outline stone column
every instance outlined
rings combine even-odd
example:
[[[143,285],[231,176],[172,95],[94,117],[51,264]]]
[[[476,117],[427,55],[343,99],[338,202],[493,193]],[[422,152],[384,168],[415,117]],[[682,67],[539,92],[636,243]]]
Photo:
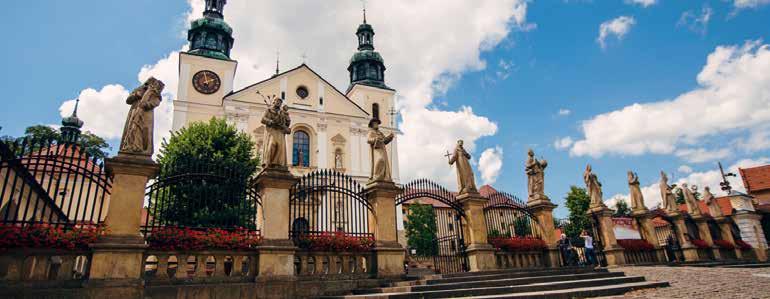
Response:
[[[258,214],[264,217],[262,229],[263,243],[259,246],[258,279],[263,280],[270,280],[294,277],[294,260],[296,248],[289,238],[289,226],[291,222],[289,211],[289,203],[290,189],[298,180],[285,169],[270,168],[261,172],[256,181],[258,185],[262,201],[262,212]]]
[[[721,260],[722,258],[717,247],[714,244],[713,238],[712,238],[708,224],[707,219],[702,216],[696,216],[692,218],[695,221],[698,228],[700,238],[708,244],[711,249],[713,256],[715,260]]]
[[[614,233],[614,225],[611,218],[612,212],[610,209],[602,205],[589,208],[587,213],[592,219],[595,225],[598,225],[600,237],[601,237],[603,248],[603,252],[606,258],[607,264],[609,266],[617,266],[625,264],[625,258],[623,248],[618,245],[616,237]]]
[[[146,246],[140,232],[142,207],[144,201],[146,185],[149,179],[156,176],[159,168],[157,164],[151,160],[149,156],[139,156],[121,153],[115,158],[106,159],[107,171],[114,175],[107,213],[104,223],[107,229],[106,235],[91,246],[93,253],[89,277],[89,282],[98,284],[109,281],[111,286],[124,286],[139,285],[141,280],[143,261],[143,253]]]
[[[658,262],[662,263],[666,261],[665,253],[660,245],[660,241],[656,233],[652,220],[655,217],[646,209],[632,211],[632,217],[636,219],[639,225],[640,234],[643,239],[652,244],[655,248],[656,255]]]
[[[467,246],[466,251],[468,255],[470,271],[482,271],[496,269],[495,255],[494,257],[495,249],[488,243],[488,234],[486,225],[485,216],[483,209],[488,200],[475,191],[471,193],[465,193],[458,196],[457,200],[462,204],[465,215],[467,230],[468,233],[464,235]]]
[[[720,230],[721,239],[729,242],[735,246],[735,239],[733,235],[730,220],[729,218],[722,216],[724,217],[716,217],[715,220],[719,226]],[[736,258],[741,260],[742,256],[741,250],[736,246],[735,250]]]
[[[692,262],[700,260],[697,253],[697,249],[685,236],[685,232],[687,232],[686,226],[684,222],[684,217],[678,212],[674,212],[672,213],[668,213],[668,215],[673,221],[676,228],[676,234],[686,262]]]
[[[397,232],[395,198],[401,191],[393,182],[370,182],[366,187],[365,191],[372,209],[369,213],[368,222],[369,230],[374,234],[375,242],[375,267],[377,272],[377,276],[381,278],[397,278],[404,275],[404,268],[405,252],[403,247],[398,242]]]
[[[557,244],[559,237],[555,234],[555,230],[552,211],[558,206],[556,205],[546,198],[547,199],[532,200],[528,201],[527,205],[539,224],[541,231],[539,232],[541,237],[548,247],[547,252],[547,265],[550,267],[560,267],[560,253],[558,249]]]
[[[767,245],[764,232],[760,221],[762,216],[756,212],[743,210],[744,211],[736,211],[734,218],[741,231],[741,236],[744,241],[752,246],[758,261],[764,262],[768,260]]]

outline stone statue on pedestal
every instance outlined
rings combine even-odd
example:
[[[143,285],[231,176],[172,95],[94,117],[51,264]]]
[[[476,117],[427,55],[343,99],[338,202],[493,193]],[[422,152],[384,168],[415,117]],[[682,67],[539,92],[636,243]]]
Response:
[[[606,207],[602,199],[603,196],[602,191],[602,186],[597,177],[592,171],[591,164],[587,165],[584,175],[584,182],[585,182],[588,194],[591,200],[590,203],[590,207]]]
[[[528,185],[529,201],[540,199],[547,199],[547,197],[544,193],[544,170],[548,165],[546,160],[538,160],[535,156],[533,150],[529,148],[528,154],[528,158],[525,164],[525,170],[528,177]]]
[[[706,203],[709,210],[709,213],[711,216],[716,218],[724,216],[714,196],[710,191],[710,189],[707,185],[704,189],[703,197],[703,201]]]
[[[131,106],[129,110],[123,132],[119,153],[135,155],[150,156],[153,154],[153,138],[154,116],[154,109],[160,105],[161,99],[161,94],[165,86],[163,82],[152,77],[150,77],[145,83],[132,91],[125,102]]]
[[[700,207],[696,198],[693,192],[697,192],[697,186],[692,186],[692,190],[688,188],[688,185],[684,182],[681,187],[685,201],[688,211],[691,216],[701,216],[702,214]]]
[[[661,179],[659,185],[661,196],[662,201],[664,209],[669,213],[679,212],[678,210],[675,197],[673,193],[673,189],[668,183],[668,178],[665,172],[661,171]]]
[[[380,120],[376,118],[372,118],[369,123],[368,143],[370,144],[371,152],[371,170],[370,181],[392,182],[391,164],[390,166],[386,145],[392,141],[394,137],[393,133],[386,135],[379,130]]]
[[[640,187],[638,176],[634,171],[628,171],[628,182],[630,194],[630,198],[632,210],[636,211],[640,211],[647,210],[647,208],[644,203],[644,199]]]
[[[263,163],[263,168],[287,168],[286,145],[286,135],[291,132],[290,128],[291,122],[288,111],[288,107],[282,104],[282,98],[271,96],[272,101],[260,122],[265,125],[264,149],[262,157]]]
[[[453,153],[449,157],[449,165],[456,164],[457,177],[459,194],[474,193],[478,192],[475,184],[475,180],[472,168],[470,162],[471,155],[463,148],[463,140],[458,140],[457,145]]]

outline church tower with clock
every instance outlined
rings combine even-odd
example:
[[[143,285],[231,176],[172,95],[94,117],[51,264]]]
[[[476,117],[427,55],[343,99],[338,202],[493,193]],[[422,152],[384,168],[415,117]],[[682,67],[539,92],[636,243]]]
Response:
[[[265,129],[260,120],[267,108],[260,94],[280,96],[289,107],[292,121],[291,132],[287,137],[287,155],[290,171],[296,175],[302,175],[317,169],[332,169],[349,175],[364,183],[370,175],[371,155],[367,138],[369,120],[376,118],[381,121],[380,130],[387,134],[391,132],[398,134],[394,117],[396,91],[385,84],[385,61],[373,46],[374,29],[366,20],[365,10],[363,21],[356,30],[358,46],[347,66],[349,74],[349,84],[345,90],[337,88],[304,63],[284,72],[273,74],[265,79],[235,91],[233,85],[237,62],[229,56],[234,42],[232,35],[233,29],[224,21],[224,7],[227,0],[206,0],[203,17],[192,22],[188,33],[189,51],[179,54],[179,82],[177,98],[174,102],[172,130],[177,130],[193,122],[207,121],[213,117],[223,118],[240,130],[251,135],[260,153],[264,140]],[[398,136],[388,145],[393,179],[398,183],[399,175],[397,146]]]

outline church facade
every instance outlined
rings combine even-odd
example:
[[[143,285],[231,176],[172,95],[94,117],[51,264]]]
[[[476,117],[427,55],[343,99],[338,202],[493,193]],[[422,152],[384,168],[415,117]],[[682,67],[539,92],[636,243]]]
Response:
[[[233,46],[232,29],[224,20],[223,10],[225,1],[206,1],[206,8],[203,17],[192,22],[188,35],[190,50],[179,54],[179,82],[177,98],[174,102],[172,130],[176,131],[194,122],[207,121],[213,117],[224,118],[240,130],[251,135],[257,146],[257,152],[261,153],[264,142],[265,127],[260,121],[267,108],[265,96],[280,96],[288,106],[292,122],[291,132],[287,137],[287,158],[290,170],[295,175],[303,175],[317,169],[334,169],[349,175],[362,182],[368,181],[371,165],[371,153],[367,139],[368,123],[373,118],[380,119],[383,133],[397,132],[395,119],[391,111],[395,111],[395,90],[385,84],[385,66],[383,58],[375,50],[373,41],[374,33],[373,27],[364,20],[357,30],[358,46],[348,65],[350,85],[342,91],[323,78],[320,74],[304,63],[287,71],[277,72],[270,77],[235,91],[233,84],[237,71],[237,62],[229,56]],[[394,181],[399,182],[397,136],[388,146]]]

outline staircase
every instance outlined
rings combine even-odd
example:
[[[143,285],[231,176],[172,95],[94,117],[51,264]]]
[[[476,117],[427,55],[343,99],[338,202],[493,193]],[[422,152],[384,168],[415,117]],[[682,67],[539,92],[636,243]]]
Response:
[[[323,298],[481,298],[562,298],[591,297],[617,295],[633,290],[645,288],[665,287],[669,286],[668,282],[647,282],[643,276],[626,276],[621,272],[609,272],[605,269],[573,268],[562,268],[558,269],[518,269],[462,273],[427,276],[420,280],[396,282],[380,288],[356,290],[350,295]]]

